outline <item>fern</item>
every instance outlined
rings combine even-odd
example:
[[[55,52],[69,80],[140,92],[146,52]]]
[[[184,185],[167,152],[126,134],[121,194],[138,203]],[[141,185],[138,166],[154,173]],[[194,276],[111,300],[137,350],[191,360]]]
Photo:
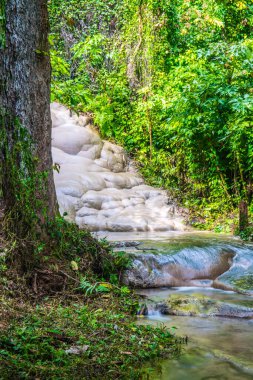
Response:
[[[87,277],[81,277],[80,282],[79,290],[80,289],[84,291],[85,291],[85,295],[89,295],[93,294],[97,292],[97,283],[93,284],[89,282],[86,278]]]
[[[105,282],[97,282],[93,284],[89,281],[88,281],[86,277],[81,277],[80,282],[79,289],[80,289],[85,292],[85,295],[90,295],[98,293],[102,293],[109,292],[114,289],[115,286],[109,283]]]

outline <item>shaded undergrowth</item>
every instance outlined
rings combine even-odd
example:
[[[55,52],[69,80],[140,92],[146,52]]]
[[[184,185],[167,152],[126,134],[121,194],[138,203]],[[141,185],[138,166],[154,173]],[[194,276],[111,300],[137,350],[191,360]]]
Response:
[[[146,378],[141,368],[142,363],[160,355],[171,355],[179,352],[179,345],[168,330],[161,328],[155,328],[148,326],[136,326],[134,319],[134,312],[136,308],[136,301],[129,297],[118,297],[114,295],[102,296],[96,299],[83,301],[79,299],[68,304],[53,300],[47,300],[14,318],[7,329],[1,335],[0,341],[1,369],[0,379],[16,378],[21,379],[56,379],[60,378],[67,379],[99,379],[104,378],[109,379],[124,378],[129,379]]]
[[[133,292],[120,283],[121,272],[131,264],[128,256],[122,252],[113,252],[107,241],[98,241],[85,231],[79,231],[77,227],[66,222],[59,217],[49,228],[51,236],[50,243],[41,243],[41,248],[37,250],[38,260],[29,268],[24,271],[16,259],[21,242],[14,239],[6,241],[3,235],[0,241],[0,379],[106,379],[135,379],[148,378],[149,372],[146,366],[142,370],[142,364],[158,357],[179,354],[181,345],[179,340],[167,329],[136,325],[136,315],[139,302]]]

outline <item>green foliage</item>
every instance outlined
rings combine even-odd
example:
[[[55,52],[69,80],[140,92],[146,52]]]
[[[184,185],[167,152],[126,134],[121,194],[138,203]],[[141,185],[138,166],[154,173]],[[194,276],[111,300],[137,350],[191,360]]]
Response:
[[[87,0],[85,9],[75,1],[60,3],[51,8],[51,19],[55,50],[69,66],[69,74],[59,73],[53,84],[54,99],[61,101],[79,111],[88,111],[93,113],[95,121],[104,137],[114,139],[121,144],[139,161],[141,170],[150,183],[168,188],[175,197],[190,209],[194,215],[200,214],[208,220],[206,226],[211,226],[214,219],[233,212],[242,198],[250,205],[252,201],[252,169],[253,145],[252,122],[253,100],[253,44],[252,40],[253,8],[251,1],[245,0],[236,1],[172,0],[114,1],[110,11],[97,0]],[[68,16],[76,20],[68,28],[67,37],[62,37],[63,23]],[[88,95],[82,98],[80,91]],[[61,12],[66,11],[64,19]]]
[[[0,251],[0,272],[2,275],[5,271],[6,273],[7,268],[6,261],[6,251]]]
[[[5,42],[5,12],[6,0],[0,0],[0,49],[4,48]]]
[[[131,293],[130,289],[126,286],[118,287],[120,286],[115,285],[115,282],[118,284],[118,279],[116,276],[116,281],[110,283],[111,282],[99,282],[91,283],[86,277],[82,277],[81,276],[79,289],[80,289],[85,292],[86,296],[99,293],[106,293],[113,292],[120,295],[125,296],[123,295],[128,295]],[[111,277],[112,279],[112,274]]]
[[[108,242],[104,240],[100,240],[100,244],[109,250],[110,254],[108,257],[104,257],[103,260],[103,268],[102,272],[105,279],[110,279],[110,283],[111,282],[115,284],[116,283],[115,279],[119,277],[124,270],[130,267],[132,262],[132,259],[130,255],[123,251],[116,251],[112,250]]]
[[[8,213],[5,218],[5,225],[6,229],[15,232],[18,227],[18,235],[22,238],[30,240],[36,240],[36,233],[39,231],[34,228],[35,224],[40,224],[40,220],[47,218],[46,200],[46,186],[48,173],[37,170],[38,158],[33,156],[33,143],[30,135],[26,128],[23,127],[17,119],[12,120],[11,116],[6,114],[5,110],[1,108],[0,113],[1,127],[0,134],[0,149],[4,159],[0,163],[0,177],[1,191],[8,192]],[[13,133],[10,141],[6,128],[7,124],[12,125]],[[17,226],[17,219],[20,222]]]
[[[43,254],[43,260],[45,261],[53,257],[64,260],[73,261],[77,267],[73,269],[81,272],[79,273],[88,273],[97,275],[106,281],[108,280],[114,284],[118,283],[122,272],[131,265],[131,259],[129,255],[124,252],[114,252],[111,247],[108,241],[104,239],[99,241],[92,236],[91,233],[85,230],[80,230],[76,224],[70,223],[60,216],[59,216],[47,222],[46,226],[46,230],[50,239],[46,244],[40,240],[37,242],[40,252],[40,258]],[[90,286],[88,282],[86,287],[84,286],[86,279],[84,277],[81,281],[83,284],[83,290]],[[97,289],[96,285],[93,290]],[[103,290],[101,286],[99,290]]]
[[[241,239],[247,241],[253,241],[253,228],[251,224],[250,226],[246,227],[243,231],[239,231],[239,229],[238,229],[235,231],[236,235],[240,236]]]
[[[109,283],[107,283],[97,282],[92,284],[90,281],[88,281],[86,277],[81,277],[80,282],[80,289],[85,292],[85,295],[89,295],[99,293],[110,292],[110,290],[112,287],[113,286]]]
[[[108,296],[107,298],[94,300],[92,306],[86,306],[79,302],[70,306],[62,305],[55,306],[53,302],[46,302],[24,316],[20,316],[12,322],[8,330],[0,332],[0,367],[2,379],[16,378],[21,379],[31,379],[38,378],[42,379],[99,378],[113,379],[118,378],[139,379],[142,373],[141,364],[160,355],[173,355],[181,350],[170,330],[162,328],[154,328],[150,326],[136,326],[134,319],[128,311],[136,311],[136,300],[126,297],[120,298]],[[76,355],[65,352],[72,347],[79,349],[84,347],[83,351]]]
[[[244,275],[246,276],[237,279],[233,281],[233,283],[239,291],[240,290],[244,291],[251,290],[253,286],[253,276],[251,275]]]

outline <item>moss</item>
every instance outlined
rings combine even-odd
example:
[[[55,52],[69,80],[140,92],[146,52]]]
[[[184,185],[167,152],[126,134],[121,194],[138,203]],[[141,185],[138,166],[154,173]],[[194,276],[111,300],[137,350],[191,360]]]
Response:
[[[241,277],[238,279],[232,281],[232,282],[236,287],[237,289],[246,291],[247,290],[253,290],[253,275],[246,275],[242,277]]]
[[[6,109],[1,108],[0,113],[1,123],[2,127],[0,131],[0,149],[2,153],[2,160],[0,160],[0,196],[3,197],[6,208],[4,222],[2,227],[9,240],[16,240],[16,245],[19,245],[19,257],[23,256],[23,268],[27,265],[26,261],[36,261],[42,245],[41,241],[45,240],[47,235],[48,209],[48,201],[47,182],[48,172],[38,170],[38,158],[33,156],[34,146],[30,133],[20,122],[15,116],[10,115]],[[11,136],[9,129],[13,130]]]
[[[215,305],[215,302],[206,297],[205,297],[201,295],[189,296],[171,295],[167,301],[167,303],[169,307],[173,312],[180,313],[180,312],[185,313],[192,315],[203,314],[210,314]]]
[[[5,12],[6,0],[0,0],[0,49],[4,48],[5,42]]]

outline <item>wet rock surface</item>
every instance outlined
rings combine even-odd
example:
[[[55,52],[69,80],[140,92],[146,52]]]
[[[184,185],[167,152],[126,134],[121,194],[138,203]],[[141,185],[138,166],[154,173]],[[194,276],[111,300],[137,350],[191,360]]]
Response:
[[[186,227],[183,222],[182,210],[178,209],[168,197],[165,191],[145,185],[143,180],[121,147],[101,139],[97,132],[91,124],[91,120],[86,116],[71,115],[68,109],[56,103],[52,103],[51,110],[53,126],[52,135],[52,153],[56,169],[54,174],[57,196],[61,214],[67,213],[66,218],[78,224],[80,228],[86,228],[92,231],[98,231],[140,233],[148,233],[162,231],[185,231]],[[195,286],[213,286],[219,288],[244,292],[253,293],[253,252],[252,247],[219,246],[202,248],[196,247],[185,248],[172,255],[156,253],[147,244],[144,248],[136,244],[126,243],[121,242],[114,248],[128,250],[135,247],[134,259],[132,268],[126,272],[124,280],[130,286],[141,287],[180,286],[184,285]]]
[[[214,300],[207,297],[199,296],[189,296],[171,295],[165,302],[157,303],[154,307],[154,309],[165,315],[189,316],[208,317],[218,317],[241,318],[253,318],[253,308],[239,305],[231,304],[223,302],[218,302]]]
[[[136,292],[142,297],[139,312],[143,314],[138,323],[157,325],[161,324],[172,331],[188,337],[188,342],[181,357],[174,360],[165,360],[161,362],[157,374],[154,378],[162,380],[172,379],[183,380],[194,379],[198,380],[209,379],[245,380],[252,379],[253,371],[252,361],[253,347],[252,343],[253,333],[253,298],[249,295],[213,288],[214,280],[198,280],[199,285],[172,287],[137,289]],[[253,252],[251,247],[234,245],[231,238],[229,247],[234,253],[233,261],[237,257],[236,263],[243,262],[243,258],[247,257],[244,268],[247,272],[249,267],[249,254]],[[185,248],[177,247],[177,252],[168,248],[173,244],[173,239],[167,242],[168,254],[176,255]],[[186,242],[193,251],[199,243],[198,238],[189,240],[189,237]],[[206,239],[198,250],[200,256],[207,247]],[[165,256],[165,249],[159,243],[159,253]],[[238,280],[243,273],[243,265],[238,271]],[[210,235],[211,244],[217,247],[217,241],[213,241]],[[187,269],[187,262],[180,261]],[[234,264],[232,260],[229,270],[233,268]],[[250,286],[250,277],[246,283]],[[185,242],[182,236],[179,240]],[[217,240],[221,241],[221,236]]]
[[[127,248],[131,247],[129,248],[136,247],[134,248],[138,249],[138,247],[141,243],[142,242],[134,241],[123,241],[121,242],[115,242],[111,243],[111,246],[114,248]]]
[[[148,246],[148,244],[140,245],[132,250],[133,260],[132,267],[125,274],[124,281],[127,285],[140,288],[147,288],[169,286],[173,287],[181,286],[212,287],[227,290],[232,290],[253,295],[253,247],[244,245],[227,243],[198,246],[191,246],[174,251],[170,248],[173,243],[168,243],[168,249],[167,253],[164,249],[154,249],[154,245]]]
[[[143,179],[135,169],[133,162],[129,161],[122,147],[102,140],[92,125],[89,117],[85,116],[70,115],[70,111],[60,104],[55,103],[51,104],[52,125],[52,152],[54,164],[58,168],[54,172],[54,177],[58,201],[61,214],[67,213],[66,218],[78,224],[80,228],[86,228],[92,231],[161,231],[186,230],[183,220],[182,213],[169,198],[165,191],[146,185]]]
[[[243,250],[237,249],[236,254],[233,260],[233,262],[229,270],[219,276],[214,282],[214,286],[226,289],[229,289],[238,291],[248,293],[253,295],[253,251],[252,247],[248,247],[246,246]]]
[[[207,247],[203,248],[197,247],[183,249],[177,253],[171,255],[167,254],[157,254],[151,253],[133,254],[133,263],[131,268],[125,273],[124,282],[130,286],[147,288],[151,287],[174,286],[205,286],[209,286],[213,284],[213,280],[229,269],[232,263],[233,256],[235,255],[234,251],[228,247]]]
[[[156,374],[153,378],[157,380],[186,380],[190,379],[199,380],[207,379],[238,380],[249,380],[253,378],[253,371],[252,356],[253,352],[252,339],[252,327],[253,319],[245,318],[229,318],[208,316],[206,318],[195,316],[162,315],[158,312],[145,318],[140,318],[139,323],[151,324],[154,325],[161,324],[170,329],[174,326],[177,328],[176,332],[182,336],[188,336],[188,343],[184,348],[182,355],[174,360],[162,360]],[[227,292],[218,291],[220,296],[226,296]],[[234,294],[235,297],[239,296]]]

